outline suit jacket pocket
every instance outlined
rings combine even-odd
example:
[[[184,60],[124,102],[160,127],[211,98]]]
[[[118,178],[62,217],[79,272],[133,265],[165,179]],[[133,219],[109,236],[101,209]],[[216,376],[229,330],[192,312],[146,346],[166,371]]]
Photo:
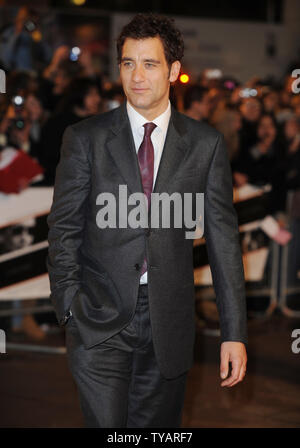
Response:
[[[108,274],[103,271],[99,271],[89,265],[84,265],[82,268],[82,281],[83,285],[79,299],[80,302],[85,303],[88,308],[93,308],[98,310],[103,307],[103,303],[107,302],[107,296],[109,293],[109,287],[110,287]]]

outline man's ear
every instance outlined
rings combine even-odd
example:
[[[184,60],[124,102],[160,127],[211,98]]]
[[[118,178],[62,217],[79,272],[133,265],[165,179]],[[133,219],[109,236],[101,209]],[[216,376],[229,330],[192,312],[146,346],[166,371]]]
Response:
[[[180,72],[181,64],[179,61],[174,61],[171,66],[170,72],[169,79],[170,82],[174,82],[176,81],[178,77]]]

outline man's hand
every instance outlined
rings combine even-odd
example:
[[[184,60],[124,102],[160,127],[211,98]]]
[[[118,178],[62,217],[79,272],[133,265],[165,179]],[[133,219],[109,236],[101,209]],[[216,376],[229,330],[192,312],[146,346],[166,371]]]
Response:
[[[226,341],[221,344],[220,359],[220,375],[222,379],[226,378],[226,380],[221,383],[221,386],[226,386],[231,387],[243,380],[246,372],[247,355],[245,345],[241,342],[236,342]],[[231,374],[229,378],[227,378],[229,371],[229,362],[231,362],[232,368]]]

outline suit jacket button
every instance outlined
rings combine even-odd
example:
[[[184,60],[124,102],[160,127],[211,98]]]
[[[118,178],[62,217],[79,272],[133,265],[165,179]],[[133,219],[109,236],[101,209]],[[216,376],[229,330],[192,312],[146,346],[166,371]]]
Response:
[[[135,268],[137,271],[140,270],[140,266],[137,262],[135,265]]]

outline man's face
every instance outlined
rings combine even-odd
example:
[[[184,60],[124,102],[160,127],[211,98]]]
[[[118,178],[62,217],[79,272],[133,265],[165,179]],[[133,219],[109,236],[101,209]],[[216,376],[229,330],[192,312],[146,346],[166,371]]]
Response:
[[[174,82],[178,77],[180,69],[180,61],[175,61],[169,69],[165,56],[162,41],[157,37],[137,40],[132,38],[127,38],[124,43],[122,53],[122,58],[119,66],[121,80],[126,97],[134,108],[149,119],[153,114],[153,118],[165,110],[169,97],[169,92],[170,82]]]

